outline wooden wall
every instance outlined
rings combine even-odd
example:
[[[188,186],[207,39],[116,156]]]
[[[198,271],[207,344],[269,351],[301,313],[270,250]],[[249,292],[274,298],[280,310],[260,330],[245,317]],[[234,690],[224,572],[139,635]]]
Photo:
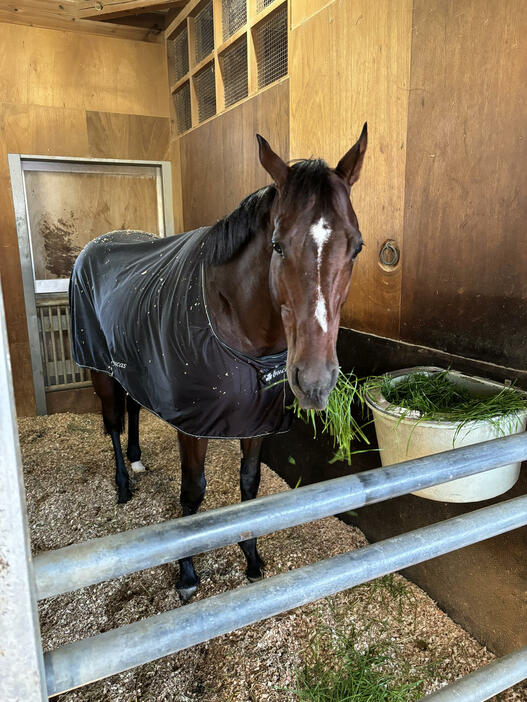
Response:
[[[378,265],[378,251],[386,239],[397,239],[402,247],[403,230],[406,133],[408,109],[412,12],[412,0],[379,0],[375,3],[368,0],[337,0],[319,10],[290,32],[291,134],[291,158],[322,157],[333,167],[358,138],[364,122],[368,121],[369,143],[362,176],[352,192],[352,200],[366,245],[355,266],[349,297],[343,309],[342,325],[397,338],[399,333],[401,268],[387,272]]]
[[[525,167],[527,160],[525,77],[527,73],[527,5],[520,0],[409,0],[369,2],[365,0],[308,0],[301,12],[293,2],[290,48],[291,116],[291,158],[322,154],[332,165],[355,138],[364,120],[369,124],[369,147],[363,175],[351,195],[367,246],[357,262],[342,322],[349,327],[518,368],[526,368],[527,258]],[[401,263],[392,271],[383,270],[378,261],[379,251],[385,239],[396,239],[401,251]]]
[[[169,147],[169,118],[168,81],[164,45],[55,30],[0,23],[0,175],[0,273],[6,301],[8,330],[18,413],[34,415],[35,409],[20,265],[7,158],[9,152],[66,156],[141,159],[168,159],[171,154]]]
[[[522,0],[414,0],[411,82],[409,103],[401,329],[403,339],[522,369],[527,369],[527,190],[525,186],[527,158],[527,91],[527,4]]]
[[[289,81],[285,79],[190,132],[180,138],[184,228],[188,230],[204,225],[209,225],[233,210],[246,195],[271,181],[259,162],[256,132],[269,140],[273,148],[285,160],[289,160]]]
[[[356,265],[341,324],[348,327],[517,368],[526,368],[527,280],[526,190],[523,186],[527,149],[524,127],[527,116],[525,91],[527,4],[521,0],[377,0],[308,0],[289,4],[289,149],[290,159],[322,155],[332,166],[357,138],[364,121],[369,121],[369,145],[363,175],[351,194],[366,245]],[[262,96],[256,111],[256,98],[180,138],[185,228],[209,223],[235,205],[241,196],[266,180],[260,170],[247,180],[247,170],[254,167],[255,113],[267,121],[271,143],[285,141],[285,111]],[[379,250],[388,239],[395,239],[401,251],[400,263],[392,270],[379,265]]]

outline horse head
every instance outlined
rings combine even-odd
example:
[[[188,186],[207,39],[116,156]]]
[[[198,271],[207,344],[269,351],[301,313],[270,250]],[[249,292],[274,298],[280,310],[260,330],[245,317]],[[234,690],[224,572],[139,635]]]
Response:
[[[363,244],[356,215],[350,201],[350,188],[358,180],[367,145],[366,123],[357,142],[342,158],[334,170],[321,160],[299,161],[289,166],[273,151],[267,141],[258,135],[260,163],[273,179],[278,192],[271,215],[273,226],[272,245],[273,249],[269,274],[269,285],[273,303],[280,312],[288,347],[287,368],[288,382],[303,409],[323,409],[337,380],[338,368],[336,346],[341,310],[348,294],[354,262]]]

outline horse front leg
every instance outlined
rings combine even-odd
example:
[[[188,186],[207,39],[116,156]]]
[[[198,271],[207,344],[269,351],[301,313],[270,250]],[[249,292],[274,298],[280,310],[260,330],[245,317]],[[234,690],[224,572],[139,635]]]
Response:
[[[179,432],[178,437],[182,475],[180,500],[184,517],[195,513],[201,504],[205,495],[206,483],[204,472],[204,466],[208,440],[189,436]],[[194,569],[192,557],[179,559],[180,577],[176,585],[179,596],[182,602],[187,602],[196,591],[200,580]]]
[[[106,433],[110,435],[114,451],[116,472],[115,477],[118,493],[118,503],[126,503],[132,496],[131,486],[122,451],[120,438],[124,425],[125,391],[116,380],[104,373],[92,370],[91,374],[93,386],[101,401],[103,420]]]
[[[257,495],[260,482],[261,468],[261,450],[263,438],[257,438],[243,439],[240,441],[242,453],[242,457],[240,475],[240,481],[241,497],[243,501],[255,498]],[[253,582],[261,579],[264,575],[264,570],[265,564],[258,552],[256,544],[256,537],[239,542],[239,544],[247,560],[247,567],[246,574],[249,581]]]

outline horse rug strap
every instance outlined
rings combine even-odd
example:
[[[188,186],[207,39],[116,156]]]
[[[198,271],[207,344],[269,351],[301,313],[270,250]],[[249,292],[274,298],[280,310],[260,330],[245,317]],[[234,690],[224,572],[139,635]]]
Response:
[[[163,239],[138,231],[115,231],[96,238],[85,247],[75,262],[69,289],[73,359],[81,366],[104,372],[114,377],[137,402],[185,433],[199,437],[216,438],[245,438],[287,431],[292,417],[286,406],[289,401],[285,372],[287,351],[260,359],[250,358],[226,345],[216,334],[208,316],[204,292],[202,252],[208,227]]]

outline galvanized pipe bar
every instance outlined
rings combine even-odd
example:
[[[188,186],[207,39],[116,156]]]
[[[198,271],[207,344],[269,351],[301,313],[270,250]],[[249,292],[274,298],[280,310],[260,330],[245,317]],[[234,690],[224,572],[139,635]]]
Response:
[[[38,615],[31,561],[31,553],[26,513],[25,496],[19,445],[4,306],[0,283],[0,593],[0,700],[23,700],[27,702],[42,702],[47,699],[43,656],[40,638]]]
[[[422,698],[421,702],[483,702],[527,678],[527,646],[521,649],[494,661],[480,669],[429,695]]]
[[[61,647],[45,655],[46,677],[49,696],[54,695],[148,662],[283,612],[352,587],[384,575],[500,534],[527,524],[527,495],[488,507],[398,536],[255,583]]]
[[[34,560],[38,598],[45,598],[227,545],[370,504],[527,458],[527,432],[510,436],[390,466],[330,480],[247,502],[95,539],[38,555]]]

